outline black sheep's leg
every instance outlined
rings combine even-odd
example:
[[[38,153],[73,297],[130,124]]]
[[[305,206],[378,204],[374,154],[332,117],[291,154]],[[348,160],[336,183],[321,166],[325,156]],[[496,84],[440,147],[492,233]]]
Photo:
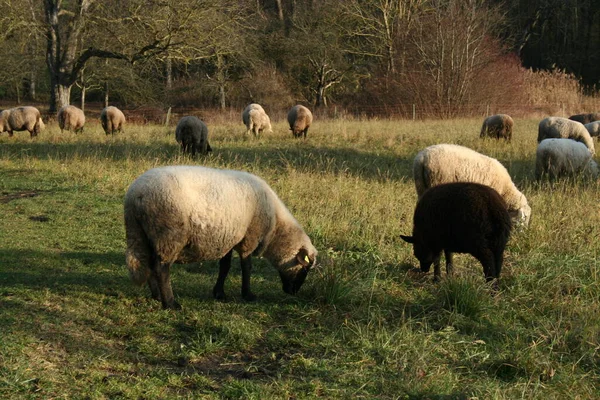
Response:
[[[215,299],[221,300],[225,299],[224,285],[225,281],[230,269],[231,265],[232,254],[232,250],[219,260],[219,273],[217,281],[213,289],[213,295]]]
[[[250,291],[250,278],[252,266],[251,261],[251,257],[250,255],[245,258],[241,258],[242,282],[242,297],[247,301],[254,301],[257,297]]]
[[[148,283],[151,293],[151,297],[155,300],[161,301],[161,298],[159,285],[155,275],[151,274],[149,278]]]
[[[446,261],[446,270],[447,276],[452,276],[454,272],[453,261],[453,253],[447,250],[444,250],[445,257]]]
[[[161,298],[162,305],[164,309],[170,308],[173,309],[181,309],[181,305],[175,301],[171,285],[170,278],[170,268],[172,263],[167,263],[161,262],[160,257],[156,257],[152,273],[159,289]]]

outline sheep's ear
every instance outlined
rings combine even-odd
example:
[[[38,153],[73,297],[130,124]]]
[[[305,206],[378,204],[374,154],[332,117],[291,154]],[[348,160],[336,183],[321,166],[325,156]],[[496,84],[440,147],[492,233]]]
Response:
[[[297,261],[305,268],[309,267],[313,262],[314,261],[310,259],[308,252],[305,248],[301,248],[296,257]]]
[[[405,242],[410,243],[414,243],[414,238],[411,236],[400,235],[400,236]]]

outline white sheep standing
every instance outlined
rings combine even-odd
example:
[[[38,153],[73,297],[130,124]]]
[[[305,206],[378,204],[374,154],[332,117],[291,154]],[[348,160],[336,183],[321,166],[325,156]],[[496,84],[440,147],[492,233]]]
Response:
[[[565,138],[574,140],[582,143],[587,146],[590,151],[593,155],[595,152],[593,140],[588,131],[582,123],[565,118],[559,117],[548,117],[540,121],[538,128],[538,143],[547,138]]]
[[[514,123],[513,118],[506,114],[497,114],[487,117],[484,121],[480,133],[480,138],[489,137],[500,139],[504,139],[510,141],[512,137],[512,132]]]
[[[313,120],[313,116],[310,110],[306,107],[302,105],[294,105],[289,111],[287,117],[289,125],[294,137],[298,138],[303,136],[305,140],[307,135],[308,130],[311,125]]]
[[[126,121],[125,115],[121,110],[116,107],[112,106],[108,106],[102,110],[100,118],[102,126],[104,130],[106,135],[110,134],[114,134],[116,132],[121,132]]]
[[[31,137],[37,136],[45,127],[45,126],[42,120],[40,111],[36,108],[31,106],[24,106],[3,110],[0,114],[0,132],[8,132],[9,136],[13,137],[13,131],[22,131],[26,130],[29,131]]]
[[[421,198],[428,188],[444,183],[459,182],[471,182],[486,185],[496,190],[506,202],[509,213],[514,222],[528,226],[531,214],[531,209],[525,196],[517,189],[505,167],[495,159],[484,155],[466,147],[452,144],[439,144],[427,147],[418,153],[413,162],[413,176],[418,197]]]
[[[545,139],[540,142],[536,151],[536,162],[535,173],[537,180],[541,179],[545,175],[551,179],[555,179],[564,176],[574,177],[580,175],[595,178],[599,176],[599,169],[598,164],[594,161],[591,153],[587,147],[582,143],[573,140],[560,138],[561,139]]]
[[[242,114],[242,118],[243,122],[247,129],[245,134],[248,135],[253,131],[254,136],[258,137],[260,133],[264,130],[271,133],[272,129],[269,117],[262,106],[256,103],[252,103],[247,106],[244,110]]]
[[[600,121],[593,121],[595,122],[591,122],[584,125],[591,137],[596,137],[600,139]]]
[[[62,107],[58,112],[57,117],[58,124],[62,134],[63,130],[73,131],[76,133],[83,131],[83,127],[85,123],[85,116],[83,111],[77,107],[70,105]]]
[[[152,297],[161,301],[164,308],[180,308],[173,295],[169,275],[171,264],[219,259],[219,275],[213,290],[214,298],[221,299],[225,297],[224,283],[230,267],[233,249],[240,255],[242,274],[242,297],[252,301],[255,297],[250,288],[251,255],[264,255],[279,272],[285,293],[294,294],[299,290],[316,259],[317,251],[302,228],[268,184],[256,176],[245,172],[215,169],[197,166],[169,166],[151,169],[133,181],[126,194],[124,204],[124,214],[127,242],[126,261],[132,280],[138,284],[149,283]]]

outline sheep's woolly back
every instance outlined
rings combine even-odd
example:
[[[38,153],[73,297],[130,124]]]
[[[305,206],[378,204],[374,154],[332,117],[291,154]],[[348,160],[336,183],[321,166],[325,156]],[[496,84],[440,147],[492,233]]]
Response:
[[[25,106],[8,109],[2,112],[2,119],[3,131],[21,131],[26,130],[31,132],[32,136],[39,134],[45,127],[41,118],[41,114],[37,108],[30,106]]]
[[[558,117],[547,117],[539,123],[537,140],[539,144],[543,140],[549,138],[566,138],[581,142],[594,154],[595,152],[593,140],[583,124],[566,118]]]
[[[290,128],[295,135],[300,135],[303,131],[311,126],[313,118],[311,111],[306,107],[302,105],[296,105],[290,109],[287,117]]]
[[[177,125],[175,133],[176,141],[182,145],[182,150],[190,152],[193,156],[197,151],[202,154],[206,154],[210,151],[212,151],[208,142],[208,128],[205,123],[195,116],[185,116],[180,119]]]
[[[60,130],[70,130],[77,131],[83,128],[85,121],[85,116],[82,110],[72,105],[68,105],[61,108],[57,115],[57,119],[59,126]]]
[[[507,114],[497,114],[487,117],[484,121],[480,133],[480,137],[493,137],[498,139],[502,138],[510,140],[512,136],[512,131],[514,123],[513,119]]]
[[[108,106],[102,110],[100,117],[101,123],[106,134],[111,133],[122,130],[124,123],[125,125],[126,119],[124,113],[116,107],[112,106]]]
[[[526,197],[517,189],[505,167],[496,159],[486,156],[466,147],[452,144],[441,144],[428,147],[418,153],[413,162],[413,177],[419,199],[427,189],[444,183],[459,182],[470,182],[482,184],[491,187],[499,193],[506,203],[509,211],[519,215],[518,219],[528,224],[531,212]]]
[[[597,163],[593,160],[592,155],[588,148],[582,143],[573,140],[560,138],[562,139],[544,139],[538,146],[536,152],[536,166],[535,170],[536,178],[539,179],[545,174],[552,179],[562,176],[575,176],[580,174],[584,174],[594,178],[598,177],[599,172]]]
[[[595,122],[591,122],[584,125],[591,137],[599,137],[600,135],[600,121],[593,121]]]
[[[316,251],[302,228],[273,191],[263,180],[251,174],[238,171],[220,170],[196,166],[171,166],[151,169],[135,180],[129,188],[125,197],[125,221],[127,237],[127,264],[135,281],[139,283],[146,279],[154,251],[163,262],[185,262],[220,259],[233,248],[243,257],[264,254],[278,269],[285,268],[296,255],[302,246],[316,256]]]
[[[263,107],[259,104],[255,103],[251,103],[246,107],[242,113],[242,120],[244,124],[244,125],[248,127],[249,121],[249,114],[251,110],[256,109],[260,110],[266,113]]]
[[[269,116],[268,116],[264,110],[258,109],[256,108],[249,111],[249,122],[247,126],[249,131],[253,131],[255,135],[264,130],[269,131],[267,132],[272,132],[272,130]]]

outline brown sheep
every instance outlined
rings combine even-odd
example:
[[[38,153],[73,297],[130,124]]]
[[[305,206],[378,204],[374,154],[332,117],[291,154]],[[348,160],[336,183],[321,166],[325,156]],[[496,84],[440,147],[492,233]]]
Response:
[[[497,114],[487,117],[484,121],[481,129],[480,136],[481,138],[488,137],[499,139],[504,139],[510,141],[512,137],[512,131],[514,123],[513,119],[509,115],[505,114]]]
[[[106,134],[113,134],[116,132],[121,132],[124,124],[126,120],[124,115],[122,111],[117,108],[113,106],[108,106],[102,110],[100,119],[103,128]]]
[[[80,109],[72,105],[68,105],[61,108],[57,114],[57,118],[61,133],[65,130],[72,131],[76,133],[83,132],[83,127],[85,123],[85,117],[84,112]]]
[[[312,123],[313,117],[311,111],[306,107],[301,105],[297,105],[292,107],[288,113],[287,119],[294,137],[298,138],[298,137],[302,136],[306,138],[308,130]]]
[[[41,114],[37,108],[30,106],[24,106],[3,110],[0,114],[0,126],[1,132],[7,131],[11,138],[13,135],[13,131],[22,131],[26,130],[29,131],[31,137],[37,136],[45,127],[41,117]]]

